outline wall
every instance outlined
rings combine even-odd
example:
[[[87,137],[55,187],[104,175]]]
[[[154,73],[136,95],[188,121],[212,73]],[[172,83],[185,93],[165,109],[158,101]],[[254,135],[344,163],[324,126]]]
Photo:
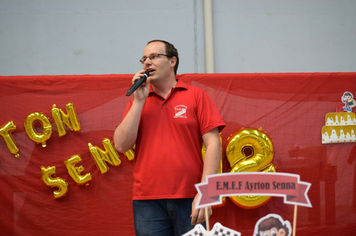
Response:
[[[175,1],[159,0],[145,1],[105,0],[101,1],[87,0],[66,0],[62,1],[46,0],[1,0],[0,5],[0,75],[52,75],[75,74],[132,74],[142,68],[138,60],[147,41],[158,38],[170,41],[179,49],[181,61],[178,73],[205,73],[203,5],[203,0],[185,0]],[[356,1],[350,0],[240,0],[213,0],[213,14],[215,65],[215,73],[307,72],[343,72],[356,71],[356,49],[354,45],[356,16]]]

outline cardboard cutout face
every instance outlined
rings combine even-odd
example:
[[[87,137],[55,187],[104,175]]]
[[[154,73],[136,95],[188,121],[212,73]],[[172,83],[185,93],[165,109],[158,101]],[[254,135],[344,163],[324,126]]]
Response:
[[[273,227],[272,229],[264,231],[260,231],[260,232],[259,236],[285,236],[285,230],[283,229],[278,230],[276,227]]]
[[[341,98],[341,100],[344,104],[344,107],[343,108],[345,112],[351,112],[353,107],[355,107],[356,104],[354,99],[353,99],[354,97],[352,93],[348,91],[346,91]]]
[[[255,226],[254,235],[257,236],[290,236],[292,231],[292,229],[289,221],[284,221],[282,217],[276,214],[270,214],[266,216],[259,219]]]

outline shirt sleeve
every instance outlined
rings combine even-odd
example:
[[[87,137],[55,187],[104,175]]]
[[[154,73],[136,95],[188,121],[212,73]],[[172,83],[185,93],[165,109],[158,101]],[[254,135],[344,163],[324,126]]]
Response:
[[[200,127],[200,131],[202,135],[215,128],[218,127],[220,132],[224,129],[226,125],[219,112],[213,101],[210,97],[207,92],[203,90],[197,98],[197,115],[199,122]]]

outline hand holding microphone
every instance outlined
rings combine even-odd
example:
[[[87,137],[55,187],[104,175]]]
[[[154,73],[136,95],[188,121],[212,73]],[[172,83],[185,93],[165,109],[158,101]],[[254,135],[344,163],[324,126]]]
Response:
[[[128,91],[126,95],[127,96],[129,96],[143,84],[149,76],[149,72],[147,71],[145,71],[144,74],[145,75],[139,78],[139,79],[134,82],[134,83]]]

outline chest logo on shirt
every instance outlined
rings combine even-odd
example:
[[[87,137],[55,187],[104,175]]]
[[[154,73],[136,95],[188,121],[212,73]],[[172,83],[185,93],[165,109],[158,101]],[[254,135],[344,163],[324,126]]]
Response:
[[[175,113],[174,118],[187,118],[186,111],[187,111],[187,107],[183,105],[179,105],[174,108],[175,109]]]

